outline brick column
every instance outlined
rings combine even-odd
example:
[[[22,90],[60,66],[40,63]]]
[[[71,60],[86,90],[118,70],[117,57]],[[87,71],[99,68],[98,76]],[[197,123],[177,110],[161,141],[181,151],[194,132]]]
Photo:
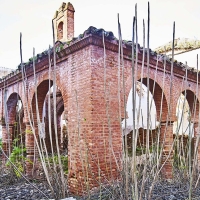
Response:
[[[5,123],[3,123],[2,126],[2,148],[5,154],[9,157],[10,154],[12,150],[12,138],[13,130],[13,126],[12,124],[7,127]],[[4,157],[3,155],[3,160],[6,161],[5,155]],[[8,127],[8,131],[7,129]]]
[[[35,140],[33,132],[29,123],[26,123],[26,133],[25,138],[26,154],[27,152],[26,159],[26,174],[28,177],[32,177],[35,176],[35,172],[37,168],[37,161],[36,163],[38,156],[38,151],[36,146],[35,145]]]
[[[194,148],[196,148],[196,142],[198,142],[197,147],[197,152],[196,150],[197,155],[196,158],[193,158],[197,160],[197,163],[194,163],[199,165],[197,165],[199,169],[200,164],[200,151],[199,144],[200,138],[199,141],[197,140],[200,134],[199,130],[199,126],[198,122],[194,122]],[[194,152],[194,157],[195,155],[195,150]]]
[[[173,122],[163,122],[165,123],[161,123],[160,132],[160,144],[162,145],[164,141],[164,143],[162,157],[162,165],[164,164],[163,168],[162,168],[161,172],[164,178],[168,179],[172,179],[173,177],[173,148],[172,151],[171,149],[172,145],[173,141]],[[170,149],[171,151],[170,153]]]

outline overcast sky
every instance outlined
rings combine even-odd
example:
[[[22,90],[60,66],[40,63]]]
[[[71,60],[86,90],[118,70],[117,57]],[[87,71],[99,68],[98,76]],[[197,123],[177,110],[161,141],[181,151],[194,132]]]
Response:
[[[32,55],[32,50],[34,46],[37,54],[47,49],[49,44],[52,45],[52,40],[51,21],[55,12],[61,5],[62,1],[56,0],[0,0],[0,66],[15,69],[20,62],[19,45],[19,36],[21,31],[23,35],[23,60],[26,62]],[[139,31],[139,41],[142,45],[142,23],[143,17],[147,21],[147,0],[140,0],[136,1],[130,0],[70,0],[75,9],[75,36],[77,36],[90,26],[94,26],[98,28],[103,28],[108,31],[112,31],[117,37],[117,13],[119,13],[122,30],[122,35],[123,39],[130,40],[131,38],[132,21],[134,14],[135,2],[138,6],[138,13],[139,17],[138,21]],[[200,0],[150,0],[151,17],[150,38],[150,47],[153,49],[172,40],[172,33],[173,21],[176,21],[176,38],[181,37],[200,39]]]

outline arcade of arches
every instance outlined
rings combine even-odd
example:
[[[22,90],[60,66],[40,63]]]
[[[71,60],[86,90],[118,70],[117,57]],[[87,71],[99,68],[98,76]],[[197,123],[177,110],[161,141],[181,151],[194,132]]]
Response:
[[[69,170],[69,183],[71,192],[80,192],[84,179],[83,175],[77,175],[87,168],[81,160],[86,158],[88,150],[91,156],[89,160],[91,171],[88,175],[91,188],[96,185],[92,178],[95,173],[98,173],[96,163],[99,162],[102,175],[106,180],[110,176],[109,173],[114,177],[118,177],[119,173],[117,169],[120,164],[122,152],[122,139],[120,131],[120,124],[118,118],[119,114],[118,90],[116,86],[118,83],[118,60],[117,45],[106,38],[106,52],[107,56],[106,65],[107,66],[106,87],[110,88],[109,97],[109,102],[110,130],[107,124],[108,120],[106,112],[106,108],[104,86],[104,72],[103,55],[102,38],[95,35],[90,35],[64,49],[65,53],[62,58],[57,55],[56,82],[56,122],[52,112],[52,105],[54,104],[52,91],[53,81],[48,79],[49,75],[48,60],[47,56],[36,63],[37,85],[34,84],[33,70],[29,66],[25,66],[27,70],[26,95],[24,94],[22,81],[18,79],[22,71],[16,71],[16,73],[0,82],[1,92],[1,111],[0,115],[3,128],[3,149],[9,156],[9,146],[12,147],[12,137],[16,134],[13,127],[16,122],[20,125],[20,133],[22,133],[22,138],[21,142],[26,146],[28,158],[33,160],[34,138],[30,131],[35,131],[36,135],[41,137],[45,136],[48,151],[51,151],[49,128],[52,132],[53,142],[56,131],[58,134],[58,140],[61,151],[67,148],[69,160],[68,166]],[[178,66],[174,65],[174,75],[171,80],[168,74],[170,70],[163,74],[163,63],[159,61],[157,73],[155,68],[156,60],[151,56],[150,65],[150,72],[148,77],[147,75],[146,64],[144,68],[144,78],[141,79],[141,70],[140,59],[138,63],[138,81],[146,85],[149,76],[149,89],[153,97],[155,110],[157,121],[161,122],[152,133],[152,142],[159,129],[161,142],[165,137],[165,142],[163,160],[164,165],[163,170],[163,174],[168,178],[172,178],[172,164],[173,152],[166,161],[165,159],[169,153],[171,145],[173,141],[173,125],[177,120],[177,115],[176,108],[181,94],[185,95],[191,114],[190,120],[193,124],[194,134],[194,142],[196,141],[198,133],[199,96],[197,96],[196,73],[192,71],[188,71],[188,80],[181,86],[180,81],[186,72]],[[126,89],[126,100],[132,87],[131,74],[131,61],[129,57],[131,50],[124,46],[125,53],[124,58]],[[110,131],[112,135],[112,147],[115,155],[107,160],[106,155],[110,151],[109,136]],[[26,173],[30,175],[32,171],[32,166],[27,162]],[[61,131],[62,127],[61,122],[66,121],[67,131]],[[170,96],[170,81],[172,81],[172,92]],[[67,53],[70,47],[73,47],[73,52]],[[112,169],[109,167],[110,159],[112,160]],[[169,70],[171,65],[167,63],[166,67]],[[121,114],[123,119],[123,108],[122,106]],[[55,122],[57,125],[57,131],[54,127]],[[50,104],[50,114],[47,112]],[[46,132],[42,131],[38,131],[38,127]],[[19,109],[19,102],[21,102],[21,108]],[[31,127],[30,121],[35,126]],[[142,55],[139,51],[139,59]],[[29,113],[34,113],[32,114],[29,119]],[[49,127],[49,120],[52,122]],[[36,105],[36,95],[38,100]],[[169,111],[169,102],[170,104],[170,114]],[[83,158],[80,157],[80,151]],[[7,85],[6,89],[3,85]],[[121,100],[123,106],[123,98]],[[144,133],[146,131],[138,131]]]
[[[105,41],[106,59],[104,64],[104,48],[102,38],[103,30],[98,30],[93,27],[91,27],[79,37],[66,44],[62,42],[62,48],[58,48],[59,49],[56,55],[56,69],[52,63],[49,71],[49,61],[48,54],[44,52],[36,56],[35,72],[36,82],[34,76],[33,62],[24,63],[24,70],[18,69],[14,72],[8,75],[0,81],[0,116],[2,128],[2,140],[4,152],[9,156],[12,146],[13,137],[19,137],[21,144],[25,145],[27,152],[27,158],[33,161],[38,152],[34,152],[34,148],[40,138],[44,138],[49,152],[56,147],[54,142],[51,146],[50,137],[59,143],[60,151],[67,149],[68,159],[68,181],[70,191],[74,193],[82,193],[85,188],[89,185],[90,189],[98,185],[95,177],[99,177],[99,172],[101,177],[102,182],[119,177],[122,154],[122,145],[121,122],[120,115],[124,120],[123,93],[122,87],[123,81],[118,86],[118,42],[114,36],[109,31],[105,36]],[[186,69],[178,63],[174,63],[173,68],[173,72],[171,75],[171,62],[167,62],[165,67],[161,56],[156,66],[156,56],[155,52],[150,51],[150,58],[149,69],[147,69],[147,62],[144,63],[144,69],[142,73],[142,54],[144,49],[138,47],[138,61],[135,79],[147,86],[149,81],[149,89],[152,95],[154,102],[156,121],[160,122],[152,133],[151,141],[159,131],[161,141],[165,140],[162,161],[164,165],[162,173],[167,178],[172,178],[173,151],[170,153],[171,144],[173,143],[173,124],[177,123],[178,114],[176,110],[181,94],[184,95],[191,113],[189,121],[193,124],[194,142],[198,141],[199,131],[199,108],[200,90],[198,86],[199,74],[193,70],[187,70],[187,79],[185,81]],[[129,43],[125,43],[123,47],[125,90],[125,99],[127,100],[132,87],[132,74],[131,47]],[[30,177],[34,171],[32,162],[26,162],[26,172]],[[118,87],[120,87],[121,104],[119,104],[118,93]],[[56,75],[56,80],[54,83],[50,77]],[[26,80],[22,80],[24,71],[26,72]],[[198,148],[198,161],[200,161],[200,148]],[[106,65],[106,77],[104,77],[105,67]],[[51,87],[56,86],[53,93]],[[53,55],[51,51],[51,60],[53,60]],[[57,42],[58,47],[61,43]],[[18,124],[18,128],[14,127]]]

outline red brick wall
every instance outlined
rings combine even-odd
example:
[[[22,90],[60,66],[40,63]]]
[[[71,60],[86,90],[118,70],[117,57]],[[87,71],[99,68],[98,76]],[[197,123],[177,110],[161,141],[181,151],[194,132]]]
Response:
[[[75,12],[73,7],[72,5],[68,3],[68,8],[66,12],[67,18],[67,40],[70,41],[74,36],[74,12]]]

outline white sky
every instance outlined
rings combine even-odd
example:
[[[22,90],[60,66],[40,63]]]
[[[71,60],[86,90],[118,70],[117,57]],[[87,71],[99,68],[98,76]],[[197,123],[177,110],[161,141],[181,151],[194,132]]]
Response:
[[[49,44],[52,45],[51,19],[53,18],[55,12],[61,5],[62,1],[54,0],[0,0],[0,67],[16,68],[20,62],[19,47],[19,35],[21,31],[23,35],[23,60],[26,62],[32,55],[32,50],[34,46],[37,54],[47,49]],[[136,1],[130,0],[70,0],[75,9],[75,36],[77,36],[90,26],[94,26],[98,28],[103,28],[108,31],[112,31],[117,38],[117,13],[120,13],[120,20],[122,28],[122,33],[123,39],[130,40],[132,32],[132,19],[133,19],[135,3],[138,3],[138,13],[139,17],[138,21],[139,31],[139,41],[142,45],[142,19],[147,20],[147,0],[140,0]],[[176,21],[176,37],[187,37],[200,39],[200,0],[150,0],[151,14],[150,47],[153,49],[172,40],[172,31],[173,21]]]

